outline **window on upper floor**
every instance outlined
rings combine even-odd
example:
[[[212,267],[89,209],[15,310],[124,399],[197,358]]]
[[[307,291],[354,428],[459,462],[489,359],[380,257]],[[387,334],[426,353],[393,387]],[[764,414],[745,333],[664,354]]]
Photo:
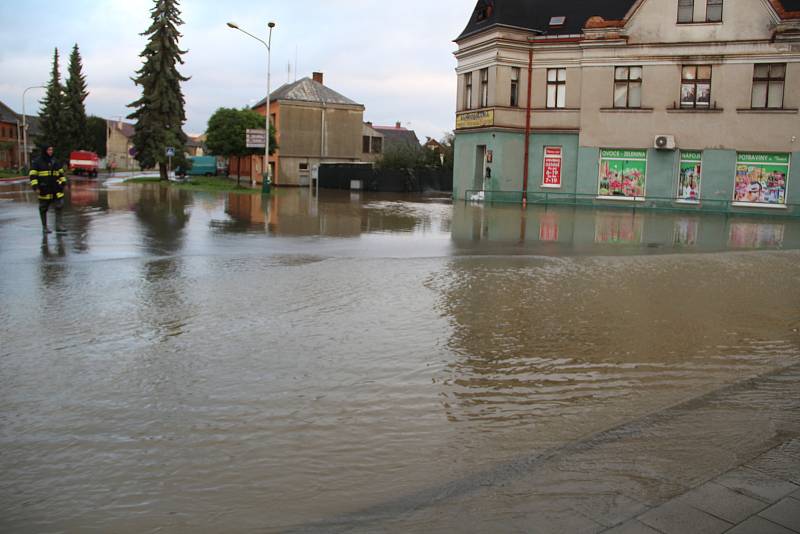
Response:
[[[511,72],[510,97],[510,107],[517,107],[519,104],[519,88],[520,68],[516,67],[512,67]]]
[[[753,82],[751,104],[751,108],[783,108],[783,103],[786,69],[786,64],[758,64],[754,66]]]
[[[369,153],[370,151],[370,136],[362,136],[362,153]]]
[[[693,65],[682,67],[682,74],[680,104],[682,108],[697,108],[706,109],[710,107],[711,82],[712,68],[710,65]]]
[[[614,108],[641,108],[642,66],[636,66],[634,67],[615,67],[614,95]]]
[[[480,107],[483,108],[488,106],[489,88],[489,69],[485,68],[480,71],[480,81],[481,85],[480,102]]]
[[[723,0],[707,0],[706,9],[706,22],[722,22]]]
[[[694,4],[694,0],[678,0],[678,17],[677,19],[678,23],[688,23],[693,22]]]
[[[372,153],[377,154],[381,154],[382,152],[382,144],[383,138],[379,137],[373,137],[371,138],[372,144]]]
[[[547,69],[547,93],[546,108],[566,108],[566,68],[557,68],[555,69]]]
[[[701,19],[699,14],[695,19],[695,0],[678,0],[678,12],[677,23],[708,22],[722,22],[723,0],[706,0],[705,7],[705,17]]]
[[[472,73],[465,73],[464,76],[464,104],[463,108],[469,110],[472,106]]]

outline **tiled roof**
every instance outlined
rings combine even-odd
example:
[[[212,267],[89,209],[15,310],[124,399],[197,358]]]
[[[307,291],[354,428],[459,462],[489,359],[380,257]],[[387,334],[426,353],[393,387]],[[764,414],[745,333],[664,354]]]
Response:
[[[600,16],[607,20],[618,20],[624,17],[637,0],[479,0],[464,31],[457,39],[458,40],[496,25],[543,30],[548,35],[567,35],[580,34],[587,20],[593,16]],[[550,26],[552,17],[565,17],[563,24],[558,26]]]
[[[21,120],[21,116],[17,115],[13,110],[4,104],[5,103],[0,102],[0,121],[10,123],[16,123],[17,120]]]
[[[390,126],[372,126],[372,128],[384,135],[384,146],[394,146],[405,145],[414,148],[420,148],[420,144],[415,132],[402,127]]]
[[[107,119],[106,120],[108,127],[122,131],[120,132],[127,138],[132,138],[135,132],[135,127],[133,123]]]
[[[286,84],[271,93],[270,97],[271,101],[296,101],[357,106],[363,106],[320,83],[307,77],[289,84]],[[252,108],[257,108],[264,105],[266,99],[263,99]]]
[[[544,31],[547,36],[579,35],[591,17],[600,17],[606,21],[615,21],[622,20],[637,1],[634,0],[478,0],[465,29],[456,40],[459,40],[497,25]],[[800,0],[769,0],[782,17],[797,18],[800,8]],[[553,17],[565,17],[563,24],[556,26],[549,25]]]

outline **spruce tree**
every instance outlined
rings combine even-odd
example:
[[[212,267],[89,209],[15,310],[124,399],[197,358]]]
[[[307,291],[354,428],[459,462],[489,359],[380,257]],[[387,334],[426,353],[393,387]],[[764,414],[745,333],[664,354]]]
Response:
[[[40,102],[41,107],[40,114],[40,133],[36,140],[37,144],[45,146],[53,146],[55,150],[55,155],[63,161],[68,149],[64,145],[64,89],[60,81],[59,58],[58,48],[54,50],[53,64],[50,80],[47,85],[47,89],[44,97]]]
[[[82,72],[82,62],[77,43],[75,44],[70,57],[68,76],[65,87],[64,120],[63,124],[64,132],[65,149],[69,152],[74,150],[87,148],[87,119],[84,101],[88,95],[85,77]]]
[[[181,36],[177,28],[184,22],[180,19],[179,0],[154,0],[154,6],[151,11],[152,25],[141,35],[149,36],[148,43],[140,56],[144,61],[133,82],[142,87],[142,97],[128,106],[136,110],[127,117],[136,121],[133,142],[137,152],[136,157],[142,168],[151,168],[158,164],[162,180],[167,179],[167,158],[165,154],[166,147],[174,147],[176,156],[173,160],[173,168],[183,160],[186,136],[182,129],[186,119],[184,108],[185,101],[179,83],[189,80],[178,72],[177,63],[183,64],[182,55],[187,53],[178,47],[178,41]]]

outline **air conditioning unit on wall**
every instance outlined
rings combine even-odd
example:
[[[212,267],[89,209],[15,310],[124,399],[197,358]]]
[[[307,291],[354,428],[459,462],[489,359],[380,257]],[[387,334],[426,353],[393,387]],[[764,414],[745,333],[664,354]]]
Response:
[[[654,141],[654,148],[664,150],[675,150],[675,137],[672,135],[660,134],[655,136]]]

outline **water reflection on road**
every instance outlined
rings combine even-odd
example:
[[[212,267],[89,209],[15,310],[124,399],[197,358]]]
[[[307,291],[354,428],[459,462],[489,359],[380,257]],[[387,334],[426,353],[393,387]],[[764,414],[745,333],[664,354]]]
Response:
[[[0,340],[0,470],[0,530],[205,531],[357,526],[360,510],[377,519],[364,530],[380,530],[385,519],[395,530],[426,531],[426,522],[397,519],[429,508],[453,526],[464,511],[455,496],[506,484],[520,459],[557,448],[735,381],[800,361],[800,252],[799,220],[564,208],[452,205],[446,197],[412,197],[278,189],[272,196],[192,193],[158,186],[101,185],[87,181],[73,183],[66,215],[67,235],[40,237],[34,198],[21,186],[0,186]],[[797,432],[775,424],[755,434],[741,427],[734,410],[717,414],[718,435],[749,453],[772,434]],[[665,492],[654,467],[631,498],[648,503]],[[670,469],[677,479],[702,472],[704,464],[690,462]],[[687,449],[702,438],[705,428],[699,423],[684,429]],[[490,503],[498,518],[512,506],[495,494]],[[624,453],[642,459],[653,453],[631,443]],[[619,473],[620,489],[631,476]]]

